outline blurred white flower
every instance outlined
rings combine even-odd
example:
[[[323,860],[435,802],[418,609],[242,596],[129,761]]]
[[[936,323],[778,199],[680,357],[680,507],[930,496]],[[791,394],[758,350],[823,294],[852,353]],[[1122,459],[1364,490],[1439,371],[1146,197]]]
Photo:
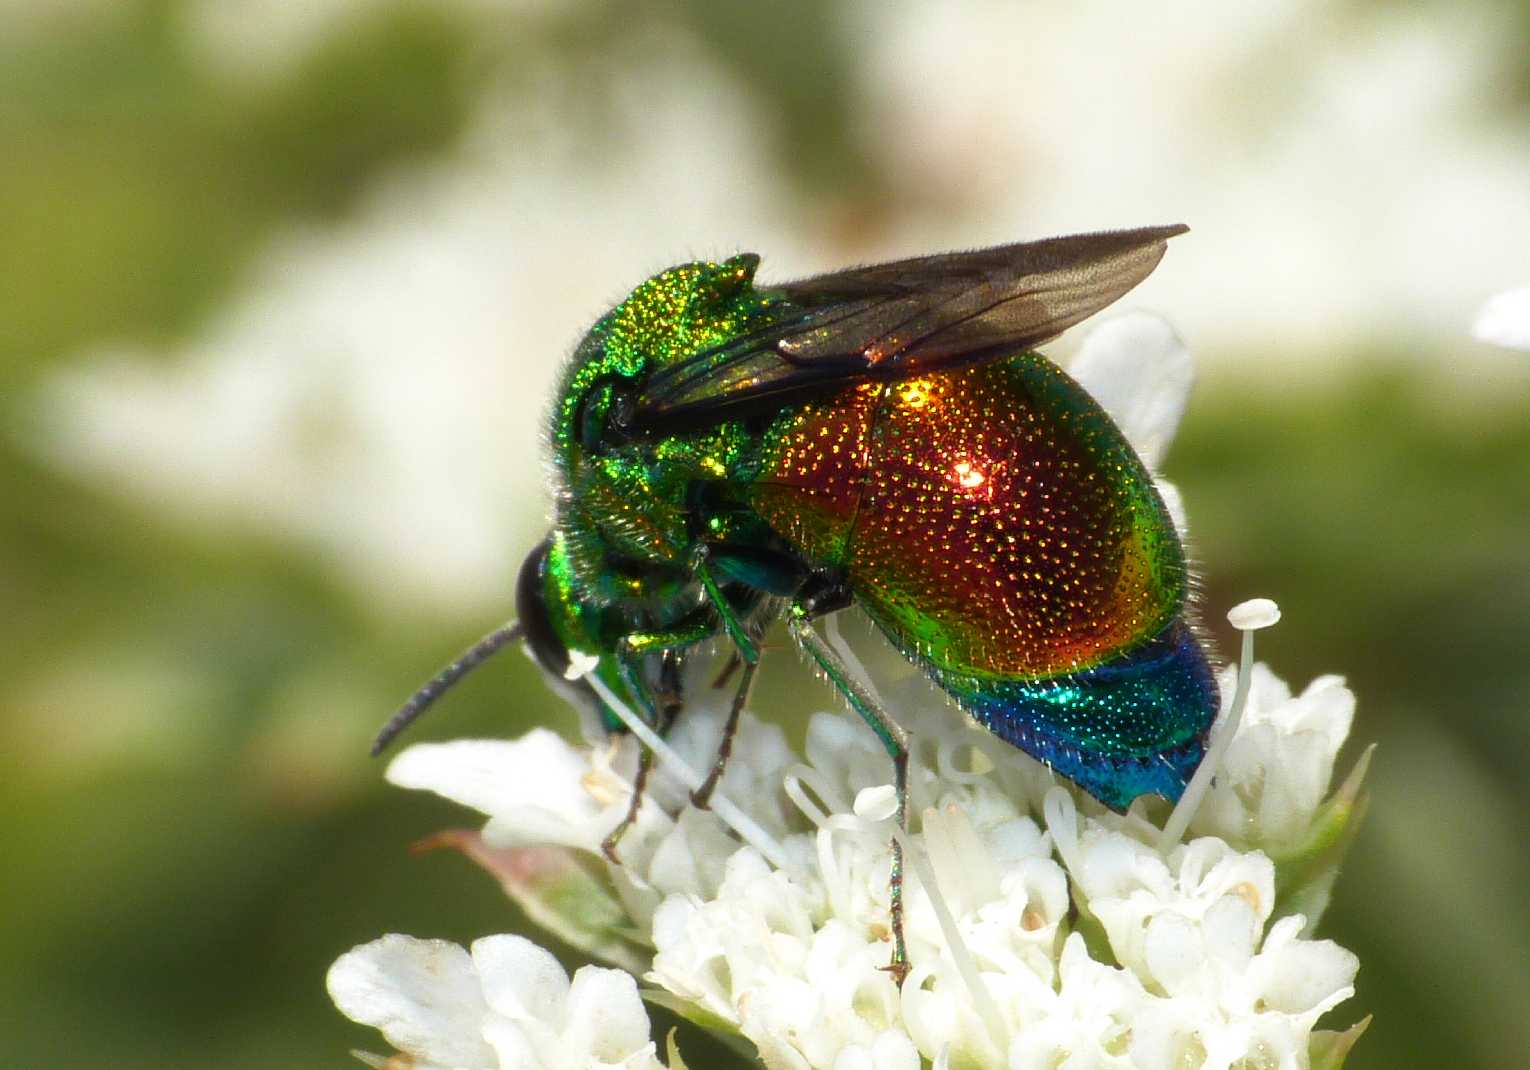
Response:
[[[498,815],[485,831],[485,840],[494,845],[513,846],[529,844],[559,845],[595,852],[622,806],[615,793],[597,790],[605,781],[601,772],[591,769],[591,756],[576,749],[551,730],[539,728],[516,740],[462,740],[439,744],[417,744],[405,750],[388,766],[387,779],[398,786],[432,791],[484,813]],[[513,768],[517,776],[504,775]]]
[[[1087,333],[1067,370],[1106,410],[1149,468],[1156,469],[1161,463],[1187,406],[1194,379],[1193,358],[1167,320],[1146,312],[1132,312],[1106,319]]]
[[[1498,294],[1483,305],[1474,323],[1473,333],[1479,340],[1504,347],[1530,351],[1530,286]]]
[[[1334,366],[1334,355],[1395,331],[1447,347],[1482,294],[1508,272],[1522,270],[1530,213],[1524,178],[1530,171],[1530,142],[1507,122],[1484,123],[1502,84],[1499,62],[1521,39],[1499,11],[1473,7],[1446,21],[1415,5],[1391,5],[1360,32],[1320,33],[1332,5],[1313,0],[1237,6],[1203,0],[1175,6],[1181,18],[1166,22],[1152,6],[1033,5],[983,0],[954,5],[905,2],[850,7],[863,50],[858,74],[867,104],[862,137],[895,165],[886,180],[939,212],[924,224],[929,243],[959,221],[975,243],[1059,228],[1184,220],[1194,228],[1135,299],[1185,310],[1180,326],[1201,348],[1285,388]],[[1248,359],[1279,339],[1279,359]],[[1111,107],[1099,107],[1101,86],[1110,86]],[[1016,195],[1015,175],[1027,176],[1023,195]]]
[[[327,981],[332,999],[341,1011],[357,1022],[377,1027],[391,1044],[412,1058],[413,1070],[592,1070],[619,1067],[634,1070],[662,1067],[650,1036],[651,1026],[632,977],[623,971],[585,965],[570,979],[552,955],[521,936],[499,935],[476,940],[469,951],[445,941],[390,935],[347,952],[331,968]]]
[[[773,167],[766,143],[753,130],[749,100],[706,55],[681,36],[659,30],[609,58],[611,129],[644,132],[601,145],[602,167],[588,167],[589,131],[568,123],[566,93],[589,76],[539,59],[512,72],[518,91],[486,90],[459,145],[439,158],[410,161],[377,178],[343,221],[320,225],[296,220],[274,231],[239,291],[184,342],[165,348],[105,339],[62,362],[30,399],[35,419],[14,429],[51,462],[106,489],[220,528],[269,533],[309,549],[367,592],[368,603],[391,600],[487,613],[504,595],[483,577],[504,574],[506,546],[527,545],[541,526],[545,472],[538,463],[544,405],[564,356],[594,320],[647,274],[688,258],[758,249],[779,277],[838,259],[778,186],[761,180]],[[341,33],[380,1],[197,0],[185,13],[189,48],[227,72],[266,67],[271,51]],[[509,9],[530,7],[535,0],[451,0],[456,7],[500,8],[500,20],[482,22],[485,39],[518,40]]]
[[[1108,319],[1088,331],[1067,370],[1107,412],[1155,477],[1155,484],[1181,537],[1188,531],[1185,509],[1177,487],[1157,473],[1183,417],[1195,378],[1192,356],[1170,324],[1159,316],[1144,312],[1131,312]]]

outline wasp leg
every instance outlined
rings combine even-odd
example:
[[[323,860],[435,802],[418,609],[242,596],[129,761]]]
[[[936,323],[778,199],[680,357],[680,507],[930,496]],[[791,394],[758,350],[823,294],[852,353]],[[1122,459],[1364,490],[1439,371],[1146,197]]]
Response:
[[[623,864],[617,849],[620,842],[636,821],[645,796],[647,784],[654,762],[653,752],[646,747],[640,747],[632,792],[626,812],[620,821],[603,839],[601,845],[602,854],[613,864]],[[658,726],[656,710],[648,689],[641,679],[641,674],[635,671],[635,659],[621,658],[619,662],[623,680],[629,692],[637,697],[641,716]]]
[[[601,842],[601,852],[611,864],[621,865],[622,861],[618,851],[620,842],[627,832],[635,823],[645,795],[647,783],[654,764],[653,752],[645,747],[640,749],[638,765],[634,779],[632,792],[627,810],[622,819]]]
[[[654,752],[643,746],[639,754],[639,762],[634,779],[633,789],[628,808],[622,820],[603,840],[601,846],[602,852],[612,863],[621,864],[617,849],[622,837],[636,822],[655,761]],[[657,729],[661,735],[665,734],[681,709],[681,685],[679,677],[679,660],[674,650],[667,649],[662,652],[664,660],[661,669],[661,689],[653,694],[657,715]]]
[[[747,703],[758,666],[758,662],[743,662],[742,676],[733,700],[723,733],[712,767],[702,785],[691,793],[691,803],[700,809],[707,809],[712,794],[725,771],[731,752],[741,713]]]
[[[620,640],[617,653],[618,670],[627,689],[637,700],[640,714],[662,734],[668,730],[680,708],[676,651],[705,641],[713,633],[709,623],[702,621],[663,632],[636,633]],[[613,864],[621,864],[618,848],[620,842],[637,820],[654,763],[653,752],[642,746],[627,811],[621,820],[601,842],[601,851]],[[661,668],[661,683],[665,690],[656,694],[643,677],[641,665],[643,657],[657,653],[665,658]]]
[[[710,604],[718,616],[735,648],[737,654],[747,666],[757,664],[759,659],[758,641],[751,635],[745,623],[728,599],[703,557],[697,564],[695,571]]]
[[[757,637],[750,633],[750,627],[741,617],[703,561],[695,569],[714,611],[720,619],[735,648],[728,665],[718,679],[718,686],[729,676],[735,663],[742,665],[742,674],[711,769],[703,782],[691,795],[691,801],[697,808],[706,809],[727,766],[741,714],[750,695],[760,656]]]
[[[714,689],[719,689],[723,687],[742,664],[742,659],[735,653],[730,653],[722,668],[716,675],[710,685]]]
[[[811,625],[812,609],[802,601],[792,603],[786,614],[787,626],[796,642],[806,651],[855,711],[875,732],[892,760],[897,804],[896,818],[901,829],[907,830],[909,739],[905,730],[869,696],[836,652]],[[903,860],[901,844],[895,839],[891,846],[892,859],[890,878],[890,917],[893,939],[892,959],[887,969],[900,986],[908,974],[909,966],[903,929]]]
[[[655,691],[655,697],[661,717],[660,733],[664,732],[682,707],[683,699],[683,684],[681,670],[682,662],[678,651],[670,649],[662,652],[658,684]]]

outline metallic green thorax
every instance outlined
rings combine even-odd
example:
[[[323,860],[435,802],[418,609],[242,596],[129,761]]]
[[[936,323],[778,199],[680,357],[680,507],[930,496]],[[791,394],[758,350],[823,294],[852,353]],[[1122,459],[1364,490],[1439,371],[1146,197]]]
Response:
[[[609,664],[613,630],[620,628],[630,637],[634,621],[658,631],[678,625],[701,607],[704,597],[690,567],[696,539],[685,497],[697,483],[732,479],[749,454],[752,439],[742,421],[723,421],[686,433],[611,444],[609,429],[625,396],[648,375],[772,322],[780,300],[750,285],[759,258],[745,254],[720,263],[702,262],[677,266],[645,282],[593,327],[574,354],[556,396],[551,429],[552,460],[556,471],[554,540],[547,566],[549,605],[554,607],[554,625],[570,649],[602,654],[601,674],[614,686],[617,669]]]
[[[771,320],[772,299],[750,285],[759,258],[743,254],[719,264],[708,262],[679,265],[647,281],[593,327],[576,351],[557,395],[551,428],[552,458],[557,473],[555,529],[564,536],[576,587],[599,600],[663,597],[674,593],[610,571],[612,555],[685,568],[691,538],[686,530],[685,493],[694,481],[728,479],[749,445],[749,435],[740,421],[721,422],[692,433],[613,447],[600,441],[624,392],[657,370],[724,343]]]

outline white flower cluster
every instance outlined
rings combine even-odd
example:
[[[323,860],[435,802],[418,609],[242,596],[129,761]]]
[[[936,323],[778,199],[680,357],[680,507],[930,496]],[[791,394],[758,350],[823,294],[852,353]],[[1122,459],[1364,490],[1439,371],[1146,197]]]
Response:
[[[387,770],[394,784],[436,792],[488,815],[483,833],[452,840],[490,871],[529,916],[571,946],[630,973],[585,966],[571,983],[548,955],[518,937],[488,937],[467,950],[396,935],[351,951],[330,972],[331,993],[346,1015],[377,1028],[418,1067],[507,1070],[659,1065],[631,973],[655,986],[645,997],[757,1054],[771,1070],[979,1067],[1048,1070],[1295,1070],[1338,1067],[1360,1030],[1317,1032],[1317,1019],[1352,994],[1357,959],[1331,942],[1309,938],[1358,815],[1364,758],[1337,792],[1329,792],[1336,753],[1351,728],[1354,698],[1337,677],[1321,677],[1298,696],[1252,659],[1251,631],[1279,619],[1275,605],[1259,599],[1234,611],[1245,638],[1246,704],[1234,706],[1236,670],[1222,674],[1223,717],[1185,807],[1161,830],[1147,800],[1116,816],[932,698],[928,688],[892,710],[912,733],[904,901],[909,967],[901,985],[890,970],[891,765],[873,733],[848,715],[814,716],[799,758],[778,728],[745,716],[713,811],[692,808],[676,763],[704,770],[715,754],[725,713],[721,691],[693,686],[635,822],[620,843],[621,865],[606,861],[599,845],[627,811],[638,755],[630,736],[577,748],[544,728],[518,739],[411,746]],[[1100,399],[1149,464],[1157,465],[1182,412],[1192,373],[1182,344],[1162,322],[1138,314],[1109,323],[1085,342],[1073,374]],[[726,803],[745,804],[746,819],[724,821]],[[1159,483],[1183,530],[1173,485]]]
[[[1332,942],[1306,939],[1302,914],[1283,913],[1279,857],[1312,855],[1327,842],[1328,774],[1352,716],[1353,698],[1338,680],[1324,677],[1295,698],[1260,664],[1247,713],[1196,827],[1232,837],[1200,836],[1161,855],[1142,809],[1116,816],[1052,783],[1045,770],[944,710],[914,717],[912,848],[927,862],[936,897],[911,865],[905,900],[911,973],[900,988],[889,971],[889,827],[855,811],[888,777],[888,762],[874,736],[846,714],[812,719],[800,763],[776,728],[748,718],[721,790],[751,807],[790,863],[778,869],[733,837],[714,814],[689,807],[676,781],[660,774],[615,867],[601,860],[598,844],[624,813],[636,754],[632,741],[582,749],[539,729],[518,740],[414,745],[388,771],[393,782],[437,792],[487,813],[480,859],[503,877],[539,858],[555,875],[537,894],[545,904],[562,884],[577,898],[614,901],[598,935],[573,922],[559,934],[596,950],[626,931],[628,945],[607,957],[641,971],[669,1005],[696,1021],[747,1038],[771,1068],[949,1067],[1306,1067],[1318,1017],[1351,994],[1357,960]],[[658,1065],[629,976],[588,966],[569,982],[549,956],[516,937],[488,937],[471,950],[395,936],[349,952],[331,972],[331,990],[343,1012],[378,1028],[421,1066],[492,1068]],[[687,710],[672,739],[681,758],[703,767],[719,734],[723,709],[715,702]],[[955,944],[942,924],[937,897],[955,922]],[[1347,785],[1337,802],[1351,812],[1355,790]]]

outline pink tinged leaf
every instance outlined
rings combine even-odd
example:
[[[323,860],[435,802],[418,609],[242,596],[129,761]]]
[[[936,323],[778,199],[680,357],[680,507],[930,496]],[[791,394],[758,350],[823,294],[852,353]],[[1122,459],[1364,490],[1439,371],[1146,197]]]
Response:
[[[496,879],[508,897],[537,925],[573,948],[593,958],[641,975],[649,968],[651,952],[627,937],[631,922],[606,883],[581,862],[577,853],[564,847],[530,847],[504,848],[487,846],[479,832],[463,829],[445,830],[416,845],[415,850],[425,851],[448,848],[462,853]]]

